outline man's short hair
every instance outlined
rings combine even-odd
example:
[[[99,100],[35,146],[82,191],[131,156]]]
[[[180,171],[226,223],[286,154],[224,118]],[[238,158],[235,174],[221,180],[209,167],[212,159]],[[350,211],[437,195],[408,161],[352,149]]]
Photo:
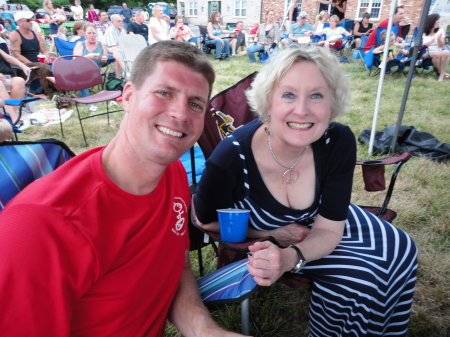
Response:
[[[209,91],[208,98],[210,97],[215,77],[214,69],[212,65],[205,54],[196,47],[188,43],[172,40],[164,40],[151,45],[142,50],[134,61],[130,81],[138,89],[143,85],[145,81],[152,73],[158,62],[171,61],[177,62],[182,64],[194,71],[201,74],[208,82],[209,86]]]
[[[311,48],[290,48],[282,51],[267,64],[263,67],[255,78],[250,89],[246,93],[250,107],[259,114],[262,121],[266,122],[269,118],[268,114],[274,87],[276,86],[285,74],[290,71],[293,65],[302,62],[312,62],[318,67],[327,83],[331,94],[331,120],[342,114],[346,110],[350,95],[347,77],[342,69],[336,56],[320,46]]]
[[[111,20],[113,23],[113,21],[122,19],[121,15],[117,14],[113,14],[112,16],[111,14]]]
[[[404,6],[402,5],[398,6],[395,7],[394,15],[397,14],[399,9],[404,9]]]

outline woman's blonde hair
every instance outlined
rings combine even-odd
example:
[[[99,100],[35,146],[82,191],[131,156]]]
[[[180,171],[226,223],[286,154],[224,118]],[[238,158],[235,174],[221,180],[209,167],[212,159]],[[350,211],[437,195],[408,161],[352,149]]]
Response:
[[[156,9],[162,10],[161,11],[162,13],[163,9],[161,6],[157,5],[153,7],[152,10],[152,17],[156,17],[155,10]]]
[[[337,23],[341,22],[340,21],[339,17],[336,15],[332,15],[329,19],[330,22],[333,21]]]
[[[317,15],[316,20],[317,21],[321,21],[327,14],[328,16],[328,12],[324,10],[322,11]]]
[[[263,122],[269,121],[269,108],[271,103],[272,91],[287,72],[291,69],[294,64],[301,62],[312,62],[318,67],[327,82],[331,96],[331,120],[345,112],[350,96],[349,86],[347,78],[339,63],[337,57],[324,48],[318,47],[310,48],[291,48],[282,51],[261,69],[255,78],[250,89],[246,93],[249,105],[254,111],[258,113]],[[306,77],[304,80],[309,81]]]
[[[53,14],[54,12],[53,4],[51,0],[44,0],[43,3],[43,9],[50,14]],[[50,3],[52,3],[52,9],[50,9],[49,4]]]

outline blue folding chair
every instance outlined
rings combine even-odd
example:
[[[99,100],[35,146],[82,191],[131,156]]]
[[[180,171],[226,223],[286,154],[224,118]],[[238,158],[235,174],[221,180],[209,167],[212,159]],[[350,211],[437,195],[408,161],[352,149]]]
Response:
[[[6,105],[19,107],[17,118],[14,121],[8,113],[7,114],[5,110],[3,107],[3,112],[0,112],[0,118],[5,118],[10,124],[13,130],[16,141],[17,139],[17,133],[22,133],[21,129],[20,131],[22,111],[25,105],[30,102],[41,99],[41,97],[27,97],[29,98],[17,99],[8,99],[4,100],[4,104]]]
[[[85,40],[86,39],[82,38],[74,42],[66,41],[56,37],[54,37],[54,41],[55,45],[57,51],[60,56],[73,55],[73,51],[74,49],[76,44],[81,41]]]
[[[63,142],[52,139],[45,139],[38,141],[22,141],[0,142],[0,212],[11,199],[33,181],[50,173],[76,155]]]

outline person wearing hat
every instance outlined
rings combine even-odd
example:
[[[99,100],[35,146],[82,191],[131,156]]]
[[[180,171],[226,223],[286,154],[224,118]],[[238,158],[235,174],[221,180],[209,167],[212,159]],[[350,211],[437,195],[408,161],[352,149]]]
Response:
[[[369,22],[370,18],[370,13],[364,13],[361,21],[355,23],[353,34],[355,38],[354,41],[354,47],[358,49],[361,45],[361,37],[364,36],[369,36],[372,31],[373,24]]]
[[[290,45],[292,42],[297,43],[301,43],[301,38],[308,37],[309,37],[314,34],[314,28],[307,20],[308,15],[305,11],[301,11],[297,17],[297,21],[290,28],[289,35]]]
[[[10,43],[11,55],[13,56],[23,63],[38,62],[38,54],[42,54],[45,55],[45,61],[48,62],[49,58],[48,52],[45,47],[45,43],[41,33],[32,31],[32,21],[33,13],[29,11],[19,11],[14,14],[14,19],[18,28],[18,29],[10,33]]]

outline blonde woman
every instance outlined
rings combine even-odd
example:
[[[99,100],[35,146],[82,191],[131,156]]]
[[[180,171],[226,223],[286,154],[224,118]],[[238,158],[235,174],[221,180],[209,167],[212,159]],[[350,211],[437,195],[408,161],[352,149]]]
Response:
[[[150,45],[155,43],[159,41],[168,40],[170,39],[169,32],[169,28],[166,21],[164,20],[164,16],[162,7],[157,5],[153,7],[152,13],[152,17],[150,18],[149,25],[149,36],[148,40]]]

